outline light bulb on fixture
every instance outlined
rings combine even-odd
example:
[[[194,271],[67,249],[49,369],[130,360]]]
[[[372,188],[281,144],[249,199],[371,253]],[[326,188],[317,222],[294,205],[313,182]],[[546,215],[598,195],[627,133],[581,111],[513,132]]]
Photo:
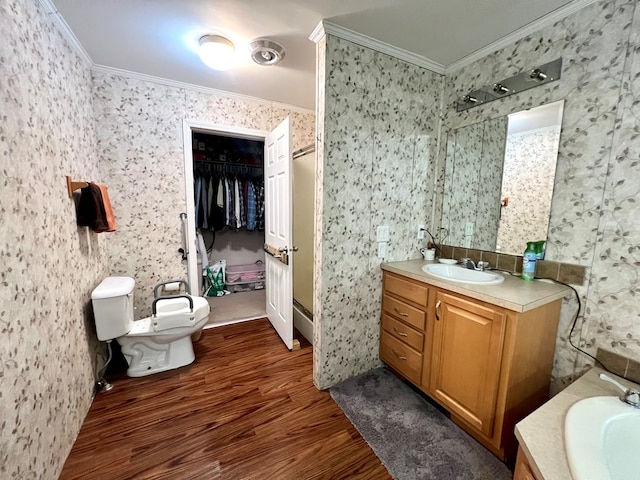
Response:
[[[230,69],[236,63],[235,50],[235,46],[231,41],[224,37],[217,35],[205,35],[199,39],[200,46],[199,49],[199,55],[202,61],[209,67],[213,69],[222,71]]]
[[[493,90],[494,92],[502,95],[510,92],[509,88],[505,87],[503,84],[499,83],[495,83],[494,85],[493,83]]]

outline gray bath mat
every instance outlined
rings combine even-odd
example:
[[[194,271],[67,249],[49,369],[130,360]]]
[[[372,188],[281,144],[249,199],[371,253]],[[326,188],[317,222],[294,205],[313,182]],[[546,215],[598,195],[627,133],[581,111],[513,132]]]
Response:
[[[509,480],[513,476],[504,464],[386,368],[379,368],[339,383],[330,389],[330,394],[385,466],[395,480],[416,480],[420,479],[447,480]]]

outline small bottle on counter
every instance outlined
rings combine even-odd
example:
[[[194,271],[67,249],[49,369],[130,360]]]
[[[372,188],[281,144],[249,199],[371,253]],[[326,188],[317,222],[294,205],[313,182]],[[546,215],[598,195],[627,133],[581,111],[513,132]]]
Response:
[[[529,281],[534,280],[535,276],[536,264],[536,242],[527,242],[527,246],[524,252],[523,257],[522,279]]]

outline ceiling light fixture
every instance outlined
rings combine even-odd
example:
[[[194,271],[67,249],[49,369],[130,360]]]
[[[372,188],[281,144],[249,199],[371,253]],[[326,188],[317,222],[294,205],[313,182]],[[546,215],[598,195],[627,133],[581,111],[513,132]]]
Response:
[[[251,57],[253,61],[260,65],[267,66],[275,65],[281,61],[285,56],[285,50],[283,45],[278,42],[264,38],[259,38],[253,40],[250,44]]]
[[[202,61],[209,67],[215,70],[228,70],[234,65],[236,60],[235,53],[235,46],[231,41],[224,37],[217,35],[203,35],[200,39],[199,55]]]

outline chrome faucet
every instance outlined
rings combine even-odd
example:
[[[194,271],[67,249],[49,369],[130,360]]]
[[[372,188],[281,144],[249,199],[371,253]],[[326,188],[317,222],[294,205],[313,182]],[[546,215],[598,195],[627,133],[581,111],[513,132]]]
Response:
[[[471,259],[469,258],[462,258],[460,262],[462,266],[468,269],[483,271],[489,267],[489,263],[485,261],[478,261],[477,264]]]
[[[465,268],[474,270],[476,269],[476,265],[474,261],[472,259],[468,258],[462,258],[460,262]]]
[[[622,401],[636,408],[640,408],[640,393],[636,390],[627,388],[620,383],[603,373],[598,376],[602,380],[612,383],[622,391],[622,395],[618,398]]]

